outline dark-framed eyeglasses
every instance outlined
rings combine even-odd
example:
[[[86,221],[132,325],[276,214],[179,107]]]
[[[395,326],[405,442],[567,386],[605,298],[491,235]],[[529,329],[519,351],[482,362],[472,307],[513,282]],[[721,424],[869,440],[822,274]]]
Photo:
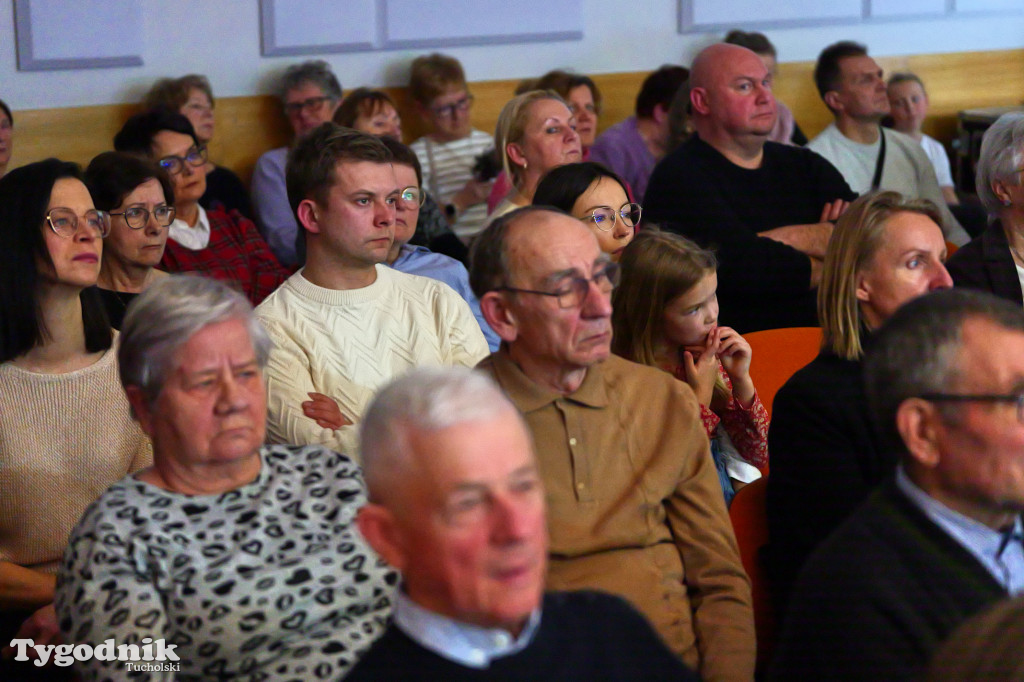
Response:
[[[595,208],[592,213],[581,219],[585,222],[593,223],[599,230],[607,232],[613,230],[616,218],[621,218],[625,226],[633,228],[640,222],[643,207],[637,203],[625,203],[617,211],[607,206]]]
[[[1016,415],[1019,423],[1024,424],[1024,388],[1014,393],[1006,394],[961,394],[929,393],[923,394],[917,397],[932,402],[951,402],[955,403],[972,402],[1004,403],[1016,405]]]
[[[468,111],[474,101],[474,97],[471,93],[467,93],[466,95],[453,103],[441,106],[433,107],[430,109],[436,116],[440,117],[455,118],[457,113]]]
[[[198,168],[202,166],[207,162],[208,154],[205,144],[200,146],[194,146],[183,156],[170,155],[160,158],[158,162],[159,166],[165,170],[168,174],[173,175],[181,173],[186,163],[190,166]]]
[[[85,225],[96,232],[102,239],[110,234],[110,215],[103,211],[95,209],[88,210],[81,218],[71,208],[56,207],[49,210],[46,216],[46,220],[51,230],[60,237],[69,239],[75,237],[81,225]]]
[[[305,110],[318,111],[328,102],[334,99],[328,96],[317,96],[308,98],[304,100],[286,103],[283,108],[286,114],[291,115],[296,115]]]
[[[399,195],[399,197],[404,203],[419,206],[423,206],[427,194],[418,187],[410,186],[402,189]]]
[[[501,291],[539,295],[557,298],[559,307],[565,309],[580,307],[589,293],[591,281],[595,284],[601,293],[608,294],[619,284],[620,276],[619,264],[608,262],[590,278],[576,277],[572,278],[564,285],[556,291],[545,291],[515,288],[506,286],[497,289]]]
[[[151,213],[148,209],[138,206],[131,206],[120,212],[112,212],[108,215],[115,216],[119,215],[124,216],[126,224],[133,229],[141,229],[145,227],[148,222]],[[175,217],[176,211],[175,207],[164,204],[156,206],[151,212],[157,224],[162,227],[167,227],[172,223]]]

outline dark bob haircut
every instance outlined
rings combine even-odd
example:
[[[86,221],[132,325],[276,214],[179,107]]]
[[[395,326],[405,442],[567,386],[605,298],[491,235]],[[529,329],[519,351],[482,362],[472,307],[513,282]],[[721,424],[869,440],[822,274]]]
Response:
[[[341,126],[352,128],[360,116],[373,116],[383,109],[388,104],[397,111],[395,104],[391,98],[386,92],[363,87],[359,87],[352,91],[345,97],[333,116],[333,121]]]
[[[6,115],[12,127],[13,127],[14,121],[13,116],[10,109],[6,103],[2,100],[0,100],[0,108]]]
[[[53,267],[43,232],[52,190],[59,179],[68,178],[82,180],[81,171],[77,164],[51,158],[17,168],[0,178],[0,363],[11,360],[46,342],[48,334],[39,304],[41,280],[37,262]],[[88,287],[80,293],[87,352],[97,352],[111,348],[112,332],[96,287]]]
[[[417,179],[417,183],[420,188],[423,185],[421,165],[417,156],[408,146],[399,141],[386,137],[381,137],[380,139],[391,152],[393,157],[393,163],[414,168]]]
[[[601,164],[593,161],[586,161],[559,166],[551,170],[541,179],[534,196],[533,205],[554,207],[571,214],[574,205],[577,199],[588,190],[593,183],[602,178],[610,178],[619,184],[628,199],[629,195],[625,184],[619,176]]]
[[[192,138],[196,147],[201,145],[190,121],[182,114],[164,109],[153,109],[130,117],[115,136],[113,141],[115,150],[148,157],[152,156],[152,143],[155,136],[160,132],[166,130],[188,135]]]
[[[149,179],[156,179],[162,188],[166,203],[171,206],[175,204],[172,184],[167,173],[154,162],[135,155],[122,152],[103,152],[95,157],[90,163],[85,172],[84,179],[97,209],[109,212],[120,206],[127,195]]]

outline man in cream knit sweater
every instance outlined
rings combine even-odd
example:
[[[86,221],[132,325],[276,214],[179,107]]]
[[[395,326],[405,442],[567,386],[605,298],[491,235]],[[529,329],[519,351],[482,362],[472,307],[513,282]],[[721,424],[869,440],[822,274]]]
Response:
[[[415,366],[473,366],[488,354],[488,346],[468,305],[454,290],[439,281],[401,273],[382,265],[393,241],[396,202],[401,200],[390,151],[376,137],[326,123],[299,141],[289,158],[286,173],[289,200],[306,237],[307,264],[261,304],[256,312],[275,343],[266,372],[268,387],[268,441],[273,443],[322,444],[358,459],[356,424],[378,388]],[[326,428],[304,415],[303,406],[313,393],[324,394],[339,405],[345,425],[338,429]],[[314,400],[313,412],[325,404]]]

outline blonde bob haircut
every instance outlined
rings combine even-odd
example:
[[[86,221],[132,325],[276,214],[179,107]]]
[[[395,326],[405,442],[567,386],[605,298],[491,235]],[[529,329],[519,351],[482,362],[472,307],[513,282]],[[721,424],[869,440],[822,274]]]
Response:
[[[559,94],[552,90],[532,90],[516,96],[506,103],[500,113],[496,127],[495,136],[495,145],[502,157],[502,163],[504,171],[513,182],[518,185],[521,180],[522,168],[511,161],[507,150],[508,144],[522,144],[530,115],[531,105],[537,101],[548,99],[557,101],[569,108],[565,101]]]
[[[858,274],[868,268],[885,239],[885,224],[896,214],[906,212],[921,214],[931,219],[937,226],[941,225],[941,216],[936,206],[930,201],[921,199],[907,200],[897,192],[884,191],[865,194],[852,203],[836,224],[826,251],[817,301],[818,317],[823,330],[822,348],[848,360],[859,360],[864,353],[861,335],[864,323],[856,293]]]
[[[623,252],[620,259],[620,283],[613,292],[613,352],[622,357],[646,365],[657,366],[655,349],[664,335],[664,311],[673,300],[689,291],[707,275],[716,271],[717,261],[714,254],[682,236],[646,226]]]

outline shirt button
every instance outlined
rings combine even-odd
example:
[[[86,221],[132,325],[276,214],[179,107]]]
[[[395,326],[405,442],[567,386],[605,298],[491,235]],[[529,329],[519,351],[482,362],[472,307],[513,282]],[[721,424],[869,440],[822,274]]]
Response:
[[[585,487],[585,483],[580,482],[580,483],[577,484],[577,488],[582,491]]]
[[[577,442],[577,439],[573,437],[574,438],[570,438],[569,441],[570,446],[576,446]]]

